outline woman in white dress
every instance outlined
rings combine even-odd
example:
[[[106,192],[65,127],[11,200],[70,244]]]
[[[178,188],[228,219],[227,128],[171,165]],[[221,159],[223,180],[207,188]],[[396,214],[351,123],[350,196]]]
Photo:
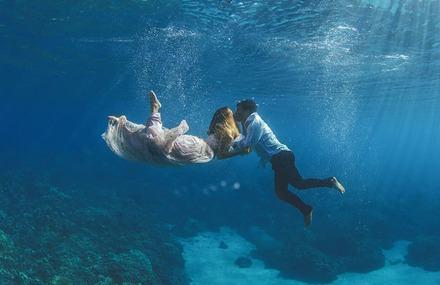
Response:
[[[122,158],[133,161],[143,161],[157,167],[181,167],[189,165],[206,163],[212,160],[216,155],[219,159],[223,159],[250,152],[250,150],[246,149],[238,151],[230,151],[230,145],[233,140],[239,137],[239,129],[234,119],[232,110],[226,107],[221,108],[215,112],[208,131],[208,136],[205,140],[195,136],[185,134],[190,128],[184,119],[180,125],[170,130],[163,127],[159,110],[162,106],[154,92],[150,90],[150,102],[151,114],[147,121],[146,126],[129,122],[125,116],[118,117],[108,116],[108,127],[106,131],[102,136],[111,150],[116,154]]]

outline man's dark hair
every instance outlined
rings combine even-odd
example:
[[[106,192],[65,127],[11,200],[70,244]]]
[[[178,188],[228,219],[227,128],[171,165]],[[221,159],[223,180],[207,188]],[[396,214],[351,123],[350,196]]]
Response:
[[[240,107],[245,110],[249,110],[251,114],[252,113],[257,111],[258,106],[253,100],[247,99],[243,99],[245,100],[242,100],[237,103],[237,107]]]

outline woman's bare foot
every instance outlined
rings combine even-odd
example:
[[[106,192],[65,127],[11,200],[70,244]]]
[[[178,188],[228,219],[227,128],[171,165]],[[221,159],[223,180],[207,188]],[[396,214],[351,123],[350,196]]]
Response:
[[[338,191],[342,194],[346,193],[345,192],[345,188],[342,185],[336,178],[337,177],[332,177],[331,180],[332,184],[332,188],[336,189]]]
[[[155,93],[151,90],[149,94],[150,98],[150,103],[151,113],[157,113],[162,106]]]

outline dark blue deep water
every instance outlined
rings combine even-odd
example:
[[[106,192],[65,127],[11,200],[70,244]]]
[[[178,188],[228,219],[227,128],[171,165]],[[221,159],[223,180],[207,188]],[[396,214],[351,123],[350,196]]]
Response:
[[[371,0],[341,1],[319,0],[217,1],[158,0],[84,1],[0,0],[0,284],[208,284],[197,277],[215,270],[209,284],[230,284],[231,271],[238,272],[250,280],[262,270],[277,270],[278,281],[284,284],[324,283],[347,284],[397,284],[409,269],[422,284],[440,284],[440,17],[440,2],[436,0]],[[148,90],[155,90],[163,104],[162,115],[165,126],[174,127],[184,118],[190,126],[189,134],[205,137],[212,115],[217,108],[228,106],[234,110],[238,100],[252,97],[259,105],[259,113],[281,141],[295,153],[297,166],[303,177],[338,177],[348,191],[343,196],[330,189],[292,190],[314,208],[313,225],[305,230],[300,212],[277,199],[273,189],[273,171],[259,168],[256,154],[181,168],[155,168],[147,164],[128,162],[112,154],[100,136],[107,128],[107,115],[125,115],[133,122],[144,123],[149,114]],[[254,262],[248,269],[233,263],[213,268],[189,271],[185,244],[204,232],[218,233],[221,228],[230,229],[256,247],[243,258]],[[211,253],[219,248],[216,243],[199,251],[201,266],[222,257]],[[400,241],[409,243],[406,254],[392,260],[384,253]],[[346,273],[361,274],[364,281],[350,282]],[[272,280],[259,279],[260,284],[282,284]],[[393,274],[373,275],[390,269]],[[239,285],[256,282],[235,281]]]

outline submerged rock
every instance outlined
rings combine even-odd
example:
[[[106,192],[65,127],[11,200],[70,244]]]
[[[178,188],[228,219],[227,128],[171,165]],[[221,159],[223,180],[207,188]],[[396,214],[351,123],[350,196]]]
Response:
[[[278,230],[282,227],[279,227],[272,232],[249,228],[246,238],[255,244],[257,249],[254,253],[255,257],[262,259],[267,267],[277,269],[283,277],[304,281],[310,283],[330,283],[337,279],[337,276],[345,272],[367,272],[379,269],[385,265],[385,258],[381,250],[380,243],[376,240],[372,238],[368,229],[360,231],[348,231],[343,228],[336,230],[326,229],[320,228],[316,230],[312,231],[300,229],[286,229]]]
[[[240,267],[241,268],[248,268],[252,266],[252,260],[248,257],[240,257],[236,259],[234,264]]]
[[[222,249],[228,249],[229,246],[223,241],[222,240],[218,247]]]
[[[298,245],[292,247],[281,254],[279,262],[279,266],[281,266],[282,272],[287,276],[307,282],[316,283],[316,282],[323,283],[329,283],[337,279],[337,274],[339,274],[341,270],[340,265],[338,261],[324,254],[315,248],[305,245]]]
[[[412,244],[408,246],[408,254],[406,257],[407,263],[411,266],[421,267],[428,271],[440,271],[440,237],[434,236],[418,235]]]

